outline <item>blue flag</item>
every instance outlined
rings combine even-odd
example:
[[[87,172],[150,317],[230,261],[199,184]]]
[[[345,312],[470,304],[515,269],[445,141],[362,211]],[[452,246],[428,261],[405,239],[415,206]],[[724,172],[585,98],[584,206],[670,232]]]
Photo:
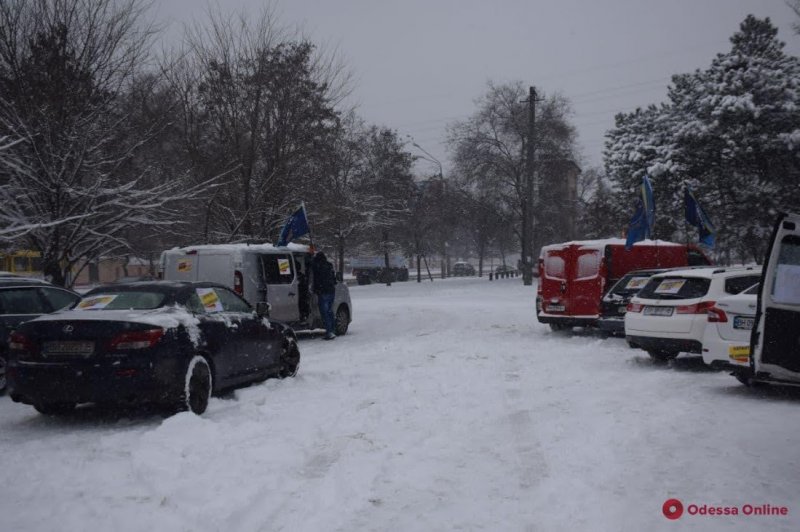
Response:
[[[310,232],[304,204],[290,216],[283,228],[278,239],[277,246],[286,246],[289,242]]]
[[[684,197],[685,209],[685,218],[688,223],[698,228],[699,232],[699,242],[703,245],[713,249],[715,242],[715,229],[709,218],[696,199],[690,187],[686,184]]]
[[[644,175],[640,189],[640,196],[637,202],[636,210],[629,223],[625,248],[629,251],[634,243],[651,237],[654,223],[655,211],[655,207],[652,187],[648,177]]]

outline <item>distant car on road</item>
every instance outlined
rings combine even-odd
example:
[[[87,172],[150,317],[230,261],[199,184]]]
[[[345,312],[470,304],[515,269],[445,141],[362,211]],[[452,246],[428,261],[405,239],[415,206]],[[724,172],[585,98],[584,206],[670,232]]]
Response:
[[[146,402],[158,403],[172,409],[203,413],[212,394],[273,376],[290,377],[297,373],[300,357],[295,335],[289,326],[265,319],[266,303],[261,303],[257,313],[244,299],[222,285],[205,282],[175,282],[159,281],[102,286],[88,292],[72,309],[41,317],[23,324],[11,335],[9,344],[8,387],[11,400],[33,405],[42,414],[60,414],[69,412],[79,403],[123,404]]]
[[[6,369],[8,357],[8,339],[10,332],[22,323],[40,316],[72,305],[80,299],[80,295],[69,290],[59,287],[40,279],[22,277],[14,274],[0,275],[0,394],[4,393],[6,386]]]
[[[470,264],[466,262],[457,262],[453,265],[452,272],[452,276],[474,276],[476,272],[474,267]]]

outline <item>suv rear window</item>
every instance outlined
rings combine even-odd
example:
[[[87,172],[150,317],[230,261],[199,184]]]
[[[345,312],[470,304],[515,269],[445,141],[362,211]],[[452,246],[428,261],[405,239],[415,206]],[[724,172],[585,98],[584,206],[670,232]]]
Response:
[[[702,297],[707,294],[711,282],[709,278],[687,277],[657,277],[650,280],[640,292],[637,297],[649,299],[689,299]]]
[[[726,279],[724,289],[727,294],[738,294],[757,283],[760,281],[760,275],[750,275],[752,276],[734,277]]]

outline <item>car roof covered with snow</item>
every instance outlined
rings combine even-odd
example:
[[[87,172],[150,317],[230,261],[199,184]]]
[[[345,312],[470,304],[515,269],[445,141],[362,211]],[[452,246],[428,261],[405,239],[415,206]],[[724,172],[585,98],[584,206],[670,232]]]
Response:
[[[591,249],[602,250],[608,245],[624,246],[627,240],[620,238],[609,238],[607,239],[586,240],[576,241],[571,241],[543,246],[541,249],[542,254],[548,251],[563,249],[574,245],[580,249]],[[633,244],[634,247],[651,246],[681,246],[684,244],[660,240],[643,240]]]

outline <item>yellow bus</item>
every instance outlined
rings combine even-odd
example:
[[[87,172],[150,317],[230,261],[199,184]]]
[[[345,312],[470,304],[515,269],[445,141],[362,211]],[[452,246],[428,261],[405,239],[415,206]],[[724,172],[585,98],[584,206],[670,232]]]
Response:
[[[41,253],[37,251],[27,250],[18,250],[11,252],[0,252],[0,270],[1,270],[24,276],[43,277]]]

